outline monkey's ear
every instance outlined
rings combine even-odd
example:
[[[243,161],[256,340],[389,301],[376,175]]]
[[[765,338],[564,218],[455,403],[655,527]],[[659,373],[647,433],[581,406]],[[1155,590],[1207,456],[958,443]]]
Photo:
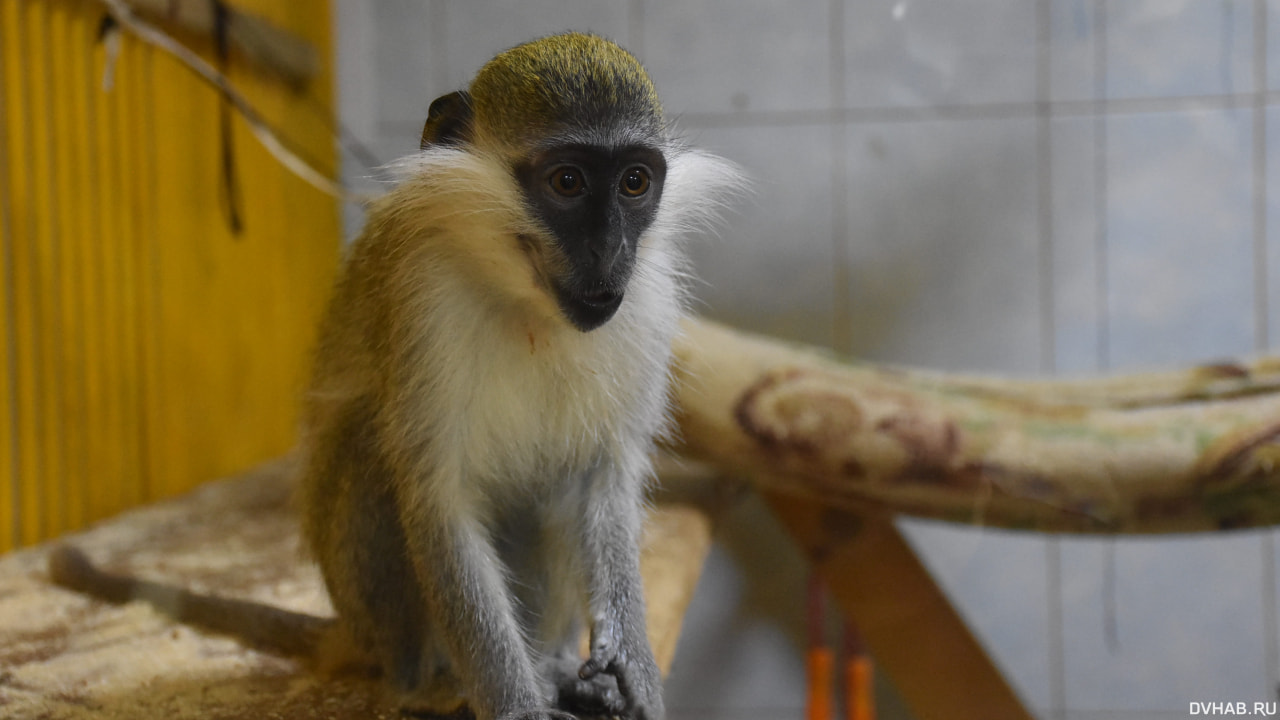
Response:
[[[437,98],[431,103],[421,137],[420,148],[424,150],[433,145],[445,144],[452,145],[467,143],[471,138],[471,124],[472,112],[469,92],[464,91],[456,91]]]

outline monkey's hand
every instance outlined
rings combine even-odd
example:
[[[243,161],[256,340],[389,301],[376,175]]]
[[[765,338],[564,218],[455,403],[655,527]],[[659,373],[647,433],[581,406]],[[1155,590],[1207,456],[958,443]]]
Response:
[[[660,673],[642,628],[632,632],[622,632],[614,622],[596,623],[592,631],[589,657],[577,672],[581,680],[592,680],[603,674],[614,677],[625,706],[619,715],[630,720],[665,720],[665,711],[662,698]]]
[[[578,716],[592,718],[617,716],[626,712],[627,706],[614,677],[606,673],[599,673],[589,679],[579,677],[580,659],[574,653],[550,660],[549,677],[556,702],[555,706]]]

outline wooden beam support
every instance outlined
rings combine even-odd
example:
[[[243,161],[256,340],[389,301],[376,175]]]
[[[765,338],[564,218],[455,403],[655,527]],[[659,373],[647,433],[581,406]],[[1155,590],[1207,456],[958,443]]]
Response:
[[[765,491],[764,496],[780,520],[810,556],[842,612],[855,621],[878,666],[886,673],[918,720],[1033,720],[1030,714],[892,522],[892,516],[880,513],[856,514],[798,496]]]

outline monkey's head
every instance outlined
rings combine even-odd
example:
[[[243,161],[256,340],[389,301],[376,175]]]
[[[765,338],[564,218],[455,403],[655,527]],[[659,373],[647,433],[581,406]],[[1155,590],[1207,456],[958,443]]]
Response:
[[[567,320],[584,333],[609,321],[620,306],[636,262],[639,239],[656,218],[667,170],[665,123],[653,83],[636,58],[612,42],[590,35],[571,33],[541,38],[500,53],[480,70],[468,90],[448,94],[431,103],[421,146],[455,145],[499,157],[511,170],[535,230],[518,237]]]

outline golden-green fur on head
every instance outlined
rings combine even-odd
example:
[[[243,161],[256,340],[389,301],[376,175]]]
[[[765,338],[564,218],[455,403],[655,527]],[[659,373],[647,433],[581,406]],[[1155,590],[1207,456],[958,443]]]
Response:
[[[532,142],[549,137],[625,130],[627,137],[610,136],[610,140],[659,141],[664,133],[661,104],[648,74],[633,55],[607,39],[580,33],[563,33],[528,42],[499,54],[481,69],[469,88],[476,129],[486,140],[508,148],[527,148]]]

